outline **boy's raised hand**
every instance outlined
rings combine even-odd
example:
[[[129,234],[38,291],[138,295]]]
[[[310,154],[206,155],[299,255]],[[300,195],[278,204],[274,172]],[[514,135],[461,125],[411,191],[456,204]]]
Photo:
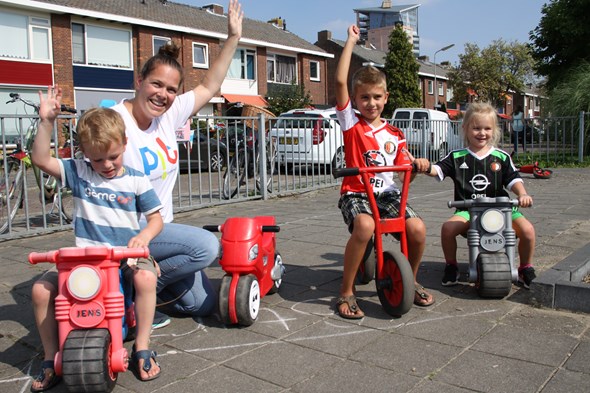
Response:
[[[356,43],[360,38],[360,31],[357,25],[351,25],[348,29],[348,38],[354,40]]]
[[[53,123],[61,111],[62,90],[57,84],[54,86],[49,86],[48,91],[46,96],[44,96],[42,91],[39,91],[39,100],[40,104],[39,111],[39,116],[41,120],[49,121]]]

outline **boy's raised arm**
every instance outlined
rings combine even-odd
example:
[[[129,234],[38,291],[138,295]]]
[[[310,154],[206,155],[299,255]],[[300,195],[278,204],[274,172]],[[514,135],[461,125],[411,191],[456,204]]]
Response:
[[[348,102],[349,98],[348,85],[347,87],[348,80],[348,76],[353,49],[359,39],[359,28],[355,25],[351,25],[348,29],[348,37],[340,57],[336,71],[336,96],[337,106],[341,108]]]
[[[50,145],[53,128],[56,119],[60,112],[61,104],[62,90],[57,85],[48,87],[47,97],[39,90],[39,99],[40,103],[39,114],[40,119],[38,126],[37,134],[35,137],[31,154],[32,162],[47,174],[61,180],[60,168],[58,159],[52,156],[50,152]]]

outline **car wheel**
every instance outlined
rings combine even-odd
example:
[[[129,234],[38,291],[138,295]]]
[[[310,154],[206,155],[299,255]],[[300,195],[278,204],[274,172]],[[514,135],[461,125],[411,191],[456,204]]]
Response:
[[[220,152],[212,152],[211,155],[209,163],[209,170],[213,172],[215,172],[219,171],[223,168],[224,168],[226,164],[225,161],[225,156]]]
[[[340,147],[336,152],[332,160],[331,167],[332,165],[332,172],[336,169],[340,169],[345,167],[345,157],[344,148]]]

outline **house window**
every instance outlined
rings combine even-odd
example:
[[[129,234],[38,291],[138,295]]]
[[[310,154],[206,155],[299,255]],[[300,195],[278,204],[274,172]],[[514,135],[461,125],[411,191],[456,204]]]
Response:
[[[313,81],[320,81],[320,63],[317,61],[310,61],[310,80]]]
[[[428,83],[428,94],[434,94],[433,83],[434,82],[429,80],[427,83]]]
[[[0,57],[15,59],[35,60],[48,61],[51,59],[50,41],[50,24],[49,19],[28,16],[4,11],[0,11],[0,36],[5,38],[0,41]]]
[[[208,45],[199,43],[193,42],[193,67],[198,68],[208,68],[209,66]]]
[[[229,78],[254,80],[256,79],[255,60],[255,51],[248,49],[237,49],[233,57],[227,74]]]
[[[119,68],[131,68],[131,32],[128,30],[117,29],[87,24],[72,23],[72,44],[73,60],[74,64]]]
[[[441,81],[437,81],[438,89],[438,94],[439,96],[443,96],[444,95],[443,86],[443,82]]]
[[[171,39],[167,37],[153,36],[153,55],[156,55],[161,47],[165,46]]]
[[[297,83],[296,64],[296,59],[293,57],[284,56],[276,54],[270,54],[267,59],[267,81],[271,82],[289,84]],[[319,79],[319,63],[318,65],[318,81]]]

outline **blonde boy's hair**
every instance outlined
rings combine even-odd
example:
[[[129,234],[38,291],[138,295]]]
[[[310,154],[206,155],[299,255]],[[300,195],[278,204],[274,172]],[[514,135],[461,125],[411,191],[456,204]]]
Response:
[[[352,83],[352,95],[354,96],[356,92],[357,87],[363,85],[372,85],[381,87],[387,92],[387,87],[386,78],[385,74],[372,65],[368,65],[363,67],[359,69],[353,74]]]
[[[82,150],[90,148],[95,149],[102,152],[108,150],[112,144],[126,144],[127,140],[125,132],[125,124],[120,114],[111,108],[100,107],[87,110],[79,119],[76,130],[78,135],[78,139]]]
[[[496,146],[499,141],[501,136],[501,132],[498,123],[498,114],[495,108],[491,104],[482,102],[475,102],[470,104],[464,116],[462,125],[464,142],[467,147],[468,141],[466,137],[466,132],[465,132],[474,120],[474,117],[486,116],[490,116],[492,120],[493,124],[493,131],[491,143],[492,146]]]

